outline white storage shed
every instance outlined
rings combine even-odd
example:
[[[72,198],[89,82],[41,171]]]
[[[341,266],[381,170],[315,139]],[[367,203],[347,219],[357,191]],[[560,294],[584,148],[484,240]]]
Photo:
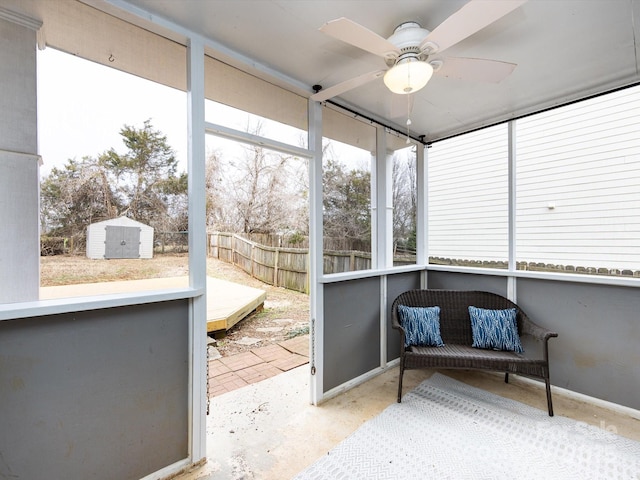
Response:
[[[154,228],[123,216],[116,218],[90,224],[87,228],[86,253],[88,258],[97,259],[140,258],[152,258],[153,250]]]

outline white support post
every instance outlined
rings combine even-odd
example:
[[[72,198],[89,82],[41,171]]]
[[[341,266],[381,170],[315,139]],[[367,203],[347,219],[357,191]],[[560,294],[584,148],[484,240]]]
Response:
[[[318,102],[309,99],[308,110],[309,148],[313,155],[309,161],[309,184],[310,188],[309,197],[309,275],[310,297],[310,399],[312,404],[317,405],[324,397],[323,373],[324,329],[323,294],[323,286],[320,280],[323,274],[323,236],[322,151],[322,105]]]
[[[380,282],[380,366],[382,369],[386,369],[388,361],[387,354],[387,341],[388,325],[390,321],[387,316],[388,302],[388,275],[381,275],[379,280]]]
[[[188,47],[187,77],[188,131],[188,188],[189,216],[188,220],[189,232],[189,281],[192,288],[198,289],[203,293],[191,300],[190,319],[190,456],[193,463],[206,457],[206,412],[207,400],[206,335],[206,217],[205,194],[205,122],[204,104],[205,96],[204,46],[201,40],[191,38]]]
[[[393,267],[393,198],[392,194],[393,170],[392,156],[387,149],[387,133],[385,128],[379,125],[376,129],[376,150],[375,159],[372,166],[371,222],[372,228],[372,268],[383,269]],[[387,320],[386,316],[387,276],[380,276],[380,283],[381,294],[380,303],[380,367],[385,369],[387,362]]]
[[[509,204],[508,211],[508,268],[509,272],[515,272],[517,269],[516,252],[516,155],[516,141],[515,137],[516,131],[516,122],[513,120],[508,123],[508,200]],[[514,302],[517,300],[516,277],[510,274],[507,281],[507,297]]]
[[[420,144],[416,144],[416,177],[417,200],[416,223],[416,251],[417,256],[416,260],[418,265],[428,265],[428,167],[427,163],[428,155],[428,148]],[[421,279],[421,288],[427,288],[427,273],[425,269]]]
[[[376,130],[376,153],[372,173],[371,215],[372,235],[372,268],[390,268],[393,264],[393,236],[392,171],[393,165],[387,151],[386,132],[384,127],[378,126]]]
[[[39,169],[41,159],[38,153],[37,130],[37,94],[36,41],[42,22],[0,6],[0,63],[2,67],[2,92],[0,96],[0,195],[0,263],[0,304],[38,301],[40,288]]]

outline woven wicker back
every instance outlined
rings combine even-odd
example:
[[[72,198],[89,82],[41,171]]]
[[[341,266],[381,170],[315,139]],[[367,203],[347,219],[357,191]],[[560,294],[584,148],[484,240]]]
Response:
[[[493,293],[480,291],[436,290],[413,290],[402,293],[394,301],[392,307],[392,322],[397,325],[399,321],[397,314],[397,305],[416,306],[440,306],[440,323],[441,335],[444,343],[471,345],[472,341],[471,325],[468,310],[469,306],[491,309],[497,309],[516,308],[519,333],[522,333],[522,324],[527,318],[517,305],[504,297]]]

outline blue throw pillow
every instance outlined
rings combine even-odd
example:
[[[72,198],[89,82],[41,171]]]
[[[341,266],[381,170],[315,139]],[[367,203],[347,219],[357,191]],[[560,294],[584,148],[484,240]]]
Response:
[[[468,306],[471,322],[473,340],[472,347],[509,351],[522,353],[523,349],[520,340],[517,329],[516,316],[516,309],[514,308],[499,310],[486,309]]]
[[[444,346],[441,336],[440,329],[440,306],[426,307],[411,307],[403,305],[398,305],[398,310],[400,322],[405,330],[405,348],[411,345],[420,346]]]

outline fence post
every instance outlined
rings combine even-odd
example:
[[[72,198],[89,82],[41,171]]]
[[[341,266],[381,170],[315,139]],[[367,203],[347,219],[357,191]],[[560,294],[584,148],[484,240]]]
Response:
[[[355,269],[355,254],[352,250],[350,253],[350,271],[354,271]]]
[[[231,238],[231,261],[232,265],[237,265],[236,260],[235,250],[236,242],[236,234],[233,234]]]
[[[253,278],[257,278],[255,276],[255,270],[254,266],[256,262],[255,261],[255,257],[254,253],[255,249],[255,245],[251,242],[250,259],[250,273]]]
[[[274,275],[273,284],[276,288],[278,285],[278,277],[279,257],[279,248],[275,249],[274,270]]]
[[[308,248],[307,251],[305,255],[305,289],[304,293],[309,294],[310,290],[310,256]]]

